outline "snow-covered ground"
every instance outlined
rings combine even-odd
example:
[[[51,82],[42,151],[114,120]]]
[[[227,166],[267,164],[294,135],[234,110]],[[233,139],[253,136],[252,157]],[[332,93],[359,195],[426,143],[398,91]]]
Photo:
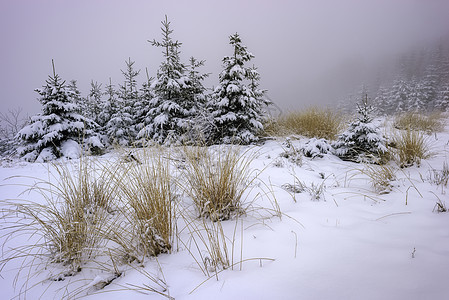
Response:
[[[97,292],[92,292],[94,285],[111,274],[96,266],[88,266],[79,273],[60,282],[48,280],[51,267],[21,273],[15,288],[15,279],[21,260],[12,261],[0,271],[1,299],[10,299],[17,295],[26,277],[30,286],[37,282],[26,294],[27,299],[59,299],[78,288],[82,297],[86,291],[92,291],[86,299],[164,299],[165,297],[153,292],[142,290],[147,285],[176,299],[417,299],[449,299],[449,212],[438,213],[435,208],[437,200],[449,206],[448,187],[432,183],[433,169],[440,170],[449,162],[449,133],[445,131],[428,137],[434,155],[417,166],[401,169],[392,163],[396,173],[391,192],[379,194],[374,189],[369,178],[361,172],[363,165],[343,161],[329,154],[313,159],[302,157],[302,161],[291,161],[279,155],[286,150],[285,139],[270,140],[261,146],[246,147],[255,157],[249,168],[261,171],[244,198],[252,204],[246,215],[233,220],[223,221],[222,225],[228,239],[227,243],[233,269],[227,269],[210,278],[204,275],[195,260],[199,258],[195,245],[190,247],[191,254],[181,242],[172,252],[146,261],[144,267],[128,266],[119,278]],[[18,162],[10,164],[4,161],[0,170],[0,200],[17,198],[27,188],[18,184],[32,184],[34,180],[20,176],[34,176],[43,179],[48,178],[49,165]],[[25,193],[19,197],[37,202],[43,201],[42,197]],[[27,243],[26,236],[4,245],[4,251],[20,242]],[[150,279],[149,274],[164,281],[165,291]],[[292,139],[292,145],[299,149],[308,139]],[[299,181],[304,189],[299,193],[288,192],[288,187],[298,187]],[[282,216],[275,216],[274,197],[279,205]],[[118,153],[110,153],[98,159],[106,161]],[[185,231],[179,234],[179,239],[189,240]],[[1,245],[5,242],[5,228],[1,233]],[[19,176],[6,180],[10,176]]]

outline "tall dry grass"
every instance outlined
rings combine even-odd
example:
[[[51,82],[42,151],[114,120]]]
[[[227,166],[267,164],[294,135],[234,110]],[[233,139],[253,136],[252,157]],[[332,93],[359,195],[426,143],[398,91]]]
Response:
[[[101,289],[122,274],[123,267],[137,260],[140,266],[145,257],[170,252],[173,238],[174,206],[174,195],[168,161],[158,149],[146,149],[134,155],[134,159],[126,161],[120,160],[102,164],[95,159],[84,157],[74,162],[58,162],[50,165],[48,179],[30,178],[37,182],[33,186],[27,186],[23,196],[29,198],[36,194],[43,199],[43,204],[30,200],[3,200],[1,204],[3,220],[1,233],[4,251],[0,265],[0,270],[13,260],[19,261],[20,269],[18,275],[25,274],[25,280],[20,291],[21,295],[37,283],[30,283],[35,273],[48,269],[48,279],[59,281],[75,275],[87,266],[91,269],[97,266],[102,272],[107,271],[111,273],[110,279],[98,283]],[[67,286],[63,296],[70,297],[84,291],[81,287],[71,291]],[[72,280],[68,280],[67,285],[71,284]]]
[[[395,133],[392,138],[393,152],[397,159],[400,167],[406,167],[410,166],[414,164],[420,165],[422,159],[426,159],[432,156],[432,155],[428,141],[428,139],[422,131],[415,131],[407,129]]]
[[[242,203],[244,194],[252,180],[249,165],[252,160],[251,157],[240,153],[239,148],[235,147],[222,147],[214,148],[197,146],[199,147],[184,147],[184,155],[186,159],[186,166],[182,176],[184,180],[180,182],[182,189],[192,198],[200,216],[207,217],[214,221],[230,219],[233,215],[237,215],[243,213],[243,207]]]
[[[229,268],[231,265],[231,261],[230,252],[234,252],[234,248],[230,249],[230,244],[232,248],[235,241],[235,231],[233,237],[234,237],[233,241],[225,232],[222,222],[218,220],[214,222],[205,217],[195,218],[190,216],[187,210],[181,212],[182,219],[185,223],[184,227],[180,230],[179,235],[183,232],[187,232],[188,239],[186,240],[180,238],[180,242],[190,254],[203,274],[207,276],[211,276],[211,274],[216,274],[220,271]]]
[[[415,112],[409,112],[396,116],[394,120],[394,127],[398,129],[404,130],[411,129],[409,130],[423,131],[427,133],[441,132],[444,128],[444,118],[443,114],[438,112],[430,114],[423,114]]]
[[[369,177],[371,184],[376,192],[380,194],[385,194],[391,192],[392,188],[392,181],[396,180],[396,170],[393,166],[385,164],[375,165],[370,164],[366,164],[364,168],[359,171]]]
[[[118,253],[122,260],[130,262],[135,260],[142,261],[145,257],[156,256],[161,253],[167,253],[171,250],[173,238],[175,194],[173,190],[169,160],[164,158],[165,152],[160,148],[146,148],[133,154],[133,159],[120,164],[119,173],[116,181],[120,189],[120,208],[115,221],[116,226],[111,227],[106,235],[108,239],[119,245]]]
[[[330,109],[325,109],[317,107],[312,107],[302,111],[296,112],[292,112],[280,117],[276,121],[269,124],[266,129],[266,135],[283,136],[292,134],[301,135],[311,138],[324,138],[332,141],[343,130],[344,124],[344,117],[339,113]]]
[[[16,281],[24,272],[27,279],[20,288],[20,295],[25,294],[29,288],[29,279],[33,277],[35,272],[39,272],[53,265],[49,280],[63,280],[68,276],[72,276],[81,271],[85,265],[103,253],[106,242],[103,238],[103,229],[109,226],[108,217],[114,206],[113,201],[117,191],[117,187],[107,171],[108,167],[86,157],[82,157],[79,161],[71,163],[57,162],[49,165],[49,177],[45,180],[37,178],[32,178],[36,183],[30,186],[26,186],[26,191],[21,195],[32,200],[14,199],[1,201],[4,226],[2,226],[3,256],[0,264],[2,268],[11,261],[18,260],[20,267],[18,271]],[[33,198],[42,198],[37,201]]]

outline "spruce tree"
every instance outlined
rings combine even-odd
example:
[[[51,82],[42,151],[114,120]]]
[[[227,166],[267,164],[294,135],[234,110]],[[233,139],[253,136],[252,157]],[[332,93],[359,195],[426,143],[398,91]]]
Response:
[[[154,96],[153,91],[151,87],[151,83],[155,78],[150,77],[148,73],[148,69],[146,69],[146,73],[147,79],[142,85],[140,90],[140,94],[134,105],[135,116],[135,130],[138,134],[146,126],[151,123],[151,118],[149,117],[150,109],[150,103]]]
[[[408,81],[402,78],[398,78],[394,81],[390,95],[391,111],[393,113],[402,113],[407,111],[407,104],[408,106],[411,91],[410,86]]]
[[[436,104],[436,108],[442,111],[448,111],[449,107],[449,48],[447,44],[445,48],[443,44],[440,44],[438,48],[438,64],[437,62],[438,69],[439,83],[438,87]]]
[[[162,21],[162,41],[149,41],[153,47],[161,47],[164,59],[159,68],[156,77],[151,84],[151,88],[154,92],[154,96],[150,102],[150,110],[147,117],[150,121],[138,134],[138,138],[150,139],[158,143],[173,143],[181,142],[182,136],[191,128],[194,105],[192,95],[192,85],[186,71],[186,66],[180,62],[180,53],[179,49],[182,44],[178,41],[173,40],[171,36],[173,31],[170,27],[170,23],[166,16],[164,21]]]
[[[426,90],[422,83],[423,82],[418,81],[414,76],[411,81],[409,86],[410,90],[409,95],[407,101],[407,111],[420,112],[424,111],[426,107],[426,106],[425,102],[427,97],[426,94]]]
[[[424,77],[421,82],[422,87],[421,88],[421,95],[424,105],[427,110],[431,110],[435,107],[437,99],[436,100],[439,82],[438,73],[438,69],[435,65],[431,64],[426,67]]]
[[[56,73],[53,63],[53,75],[50,75],[42,89],[36,89],[40,96],[39,101],[42,105],[42,113],[32,117],[29,124],[19,131],[17,135],[21,145],[18,149],[18,154],[28,161],[48,161],[66,155],[66,150],[68,145],[76,145],[80,142],[95,152],[100,151],[103,147],[94,130],[96,123],[80,114],[73,92],[69,92],[65,82]]]
[[[98,125],[100,121],[99,117],[101,112],[102,93],[101,88],[101,84],[92,80],[90,84],[91,84],[91,87],[89,92],[88,103],[87,101],[88,107],[88,117],[95,121]]]
[[[140,71],[135,71],[133,66],[135,62],[130,59],[125,62],[127,67],[126,71],[121,70],[125,78],[124,85],[119,85],[119,89],[117,93],[116,106],[112,115],[106,126],[106,131],[110,142],[123,146],[130,146],[136,137],[134,114],[135,116],[134,105],[139,97],[137,86],[136,77]]]
[[[245,66],[255,56],[243,45],[238,32],[230,36],[230,44],[233,48],[233,55],[224,57],[222,61],[224,70],[219,74],[219,83],[212,94],[211,99],[208,103],[208,109],[212,115],[214,127],[213,141],[221,143],[238,143],[247,144],[258,140],[258,135],[263,129],[262,120],[264,116],[263,105],[269,103],[263,99],[265,91],[258,89],[258,83],[260,76],[255,68],[249,68]]]
[[[349,124],[349,128],[339,136],[336,142],[332,145],[335,150],[335,154],[342,159],[357,162],[380,163],[382,157],[387,151],[385,144],[386,142],[378,126],[373,121],[372,113],[373,111],[373,107],[369,105],[367,96],[365,96],[361,103],[357,105],[357,118]]]
[[[100,103],[100,111],[97,120],[99,127],[99,132],[105,145],[110,145],[111,142],[108,135],[114,136],[112,128],[111,129],[109,122],[114,115],[115,115],[119,108],[118,107],[116,92],[112,83],[111,77],[109,79],[109,83],[106,87],[105,92],[102,94],[106,96]]]
[[[202,143],[208,141],[212,130],[210,116],[207,112],[206,104],[208,99],[207,91],[202,82],[211,74],[207,73],[200,73],[198,69],[204,65],[205,61],[203,60],[198,60],[192,56],[189,61],[188,69],[187,69],[189,80],[191,84],[191,89],[189,92],[189,99],[192,99],[192,105],[189,109],[192,116],[192,121],[185,140],[184,142]]]
[[[446,84],[441,86],[438,95],[438,99],[436,103],[436,109],[440,110],[441,111],[448,111],[449,109],[449,82]]]
[[[388,90],[384,86],[380,86],[377,92],[377,94],[374,100],[374,103],[377,110],[379,114],[384,115],[388,115],[391,111],[391,106],[389,102],[389,94]]]
[[[70,80],[69,84],[67,86],[67,91],[72,100],[73,103],[77,106],[78,112],[79,113],[84,116],[90,118],[90,117],[87,113],[89,109],[88,108],[87,99],[86,99],[82,97],[77,85],[77,81],[75,80]]]

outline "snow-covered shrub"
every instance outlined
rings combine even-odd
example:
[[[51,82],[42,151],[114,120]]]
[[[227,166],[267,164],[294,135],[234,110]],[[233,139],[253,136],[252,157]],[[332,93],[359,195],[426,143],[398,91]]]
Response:
[[[292,195],[292,196],[295,202],[296,202],[296,198],[295,198],[294,194],[299,193],[307,192],[311,197],[311,201],[316,201],[325,200],[325,196],[324,193],[326,189],[326,187],[324,183],[324,181],[320,184],[316,184],[312,182],[309,186],[304,182],[298,180],[297,182],[296,179],[294,184],[287,183],[282,185],[281,187],[285,190],[294,195]]]
[[[53,67],[53,75],[48,78],[44,87],[36,90],[40,96],[39,100],[42,105],[42,113],[35,116],[31,117],[29,124],[23,128],[18,132],[17,137],[21,144],[17,150],[19,155],[28,161],[47,161],[64,156],[62,146],[64,142],[70,140],[86,144],[86,140],[96,135],[94,128],[98,125],[90,119],[84,117],[78,113],[79,109],[74,102],[71,95],[66,89],[65,82],[55,72]],[[100,142],[95,145],[100,149],[104,148]]]
[[[310,158],[323,157],[323,154],[326,154],[332,151],[333,149],[331,145],[327,140],[322,138],[321,139],[311,138],[301,149],[305,156]]]
[[[299,166],[302,166],[303,162],[303,155],[300,149],[294,146],[289,138],[287,138],[284,144],[285,149],[286,150],[279,154],[279,156],[285,158],[290,162]]]
[[[0,112],[0,156],[5,156],[10,155],[14,153],[17,146],[17,142],[15,139],[15,137],[22,128],[27,125],[27,118],[22,115],[22,108],[17,108],[15,109],[11,109],[6,112]]]
[[[240,37],[237,33],[230,36],[230,43],[234,51],[232,56],[225,56],[223,59],[223,65],[224,69],[219,76],[219,83],[212,94],[211,99],[207,105],[209,112],[213,115],[214,133],[212,137],[213,141],[221,143],[235,143],[248,144],[258,140],[258,135],[263,132],[263,120],[266,113],[263,108],[270,103],[264,96],[265,91],[258,88],[260,77],[258,71],[254,68],[245,67],[244,64],[250,61],[255,56],[246,50],[246,46],[242,45]]]
[[[284,161],[282,157],[279,157],[277,158],[272,161],[272,165],[276,167],[280,168],[284,167]]]
[[[359,104],[357,104],[357,109],[358,115],[356,119],[349,124],[349,127],[346,131],[339,135],[337,141],[331,145],[335,148],[334,154],[338,156],[342,159],[357,162],[378,163],[382,163],[382,158],[386,155],[388,151],[386,147],[386,140],[381,131],[378,124],[375,123],[371,115],[373,111],[372,107],[368,105],[367,97]]]
[[[282,185],[281,187],[285,190],[291,193],[302,193],[306,191],[307,187],[300,181],[296,182],[298,183],[292,184],[287,183]]]
[[[323,181],[321,184],[316,184],[312,182],[310,186],[307,187],[307,190],[310,196],[312,201],[317,201],[324,200],[325,202],[325,197],[324,193],[326,189],[326,186]]]

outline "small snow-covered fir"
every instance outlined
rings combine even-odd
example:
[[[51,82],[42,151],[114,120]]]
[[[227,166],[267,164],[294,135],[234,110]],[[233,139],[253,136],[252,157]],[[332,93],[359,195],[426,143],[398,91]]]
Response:
[[[158,69],[156,78],[151,83],[150,89],[154,92],[154,96],[149,102],[150,108],[145,119],[146,124],[138,133],[137,138],[153,140],[158,143],[179,142],[191,126],[192,118],[196,113],[195,100],[192,93],[193,88],[192,83],[187,73],[187,68],[180,60],[180,53],[179,49],[182,44],[172,39],[171,35],[173,31],[170,27],[170,23],[166,17],[162,24],[161,28],[163,38],[161,43],[155,40],[151,41],[152,46],[163,47],[164,60]]]
[[[135,71],[133,67],[135,62],[130,59],[125,62],[127,67],[126,71],[121,71],[125,78],[124,84],[119,86],[119,89],[116,93],[117,97],[114,104],[115,108],[109,120],[106,125],[106,132],[110,142],[123,146],[128,146],[132,144],[137,134],[135,130],[135,116],[134,105],[139,97],[136,85],[137,85],[135,77],[139,74],[139,71]]]
[[[44,87],[36,90],[41,97],[39,99],[42,105],[42,113],[30,118],[29,124],[19,131],[17,135],[20,145],[17,150],[19,155],[28,161],[48,161],[65,155],[62,147],[67,141],[80,142],[88,147],[95,152],[99,152],[104,146],[97,137],[93,129],[98,125],[95,122],[79,114],[79,108],[75,103],[72,93],[68,91],[64,81],[56,74],[53,66],[53,75],[48,78]]]
[[[323,138],[319,139],[315,138],[311,138],[301,149],[303,153],[306,157],[314,158],[319,157],[323,157],[323,155],[328,153],[332,151],[333,149],[331,145],[327,140]]]
[[[350,123],[349,127],[346,131],[339,135],[337,141],[332,145],[335,150],[333,153],[343,159],[358,162],[379,163],[383,154],[387,153],[386,141],[378,126],[371,116],[373,110],[372,106],[368,106],[368,100],[366,97],[361,104],[357,104],[358,116],[355,120]]]
[[[219,76],[219,84],[215,89],[207,106],[213,118],[214,129],[213,140],[217,142],[228,143],[240,143],[247,144],[258,140],[258,135],[263,129],[263,118],[265,114],[264,107],[270,103],[264,96],[265,91],[258,88],[259,85],[260,75],[255,67],[251,68],[245,67],[244,64],[250,61],[254,56],[242,43],[240,36],[236,33],[230,36],[230,43],[233,48],[234,55],[223,57],[223,65],[224,69]]]

